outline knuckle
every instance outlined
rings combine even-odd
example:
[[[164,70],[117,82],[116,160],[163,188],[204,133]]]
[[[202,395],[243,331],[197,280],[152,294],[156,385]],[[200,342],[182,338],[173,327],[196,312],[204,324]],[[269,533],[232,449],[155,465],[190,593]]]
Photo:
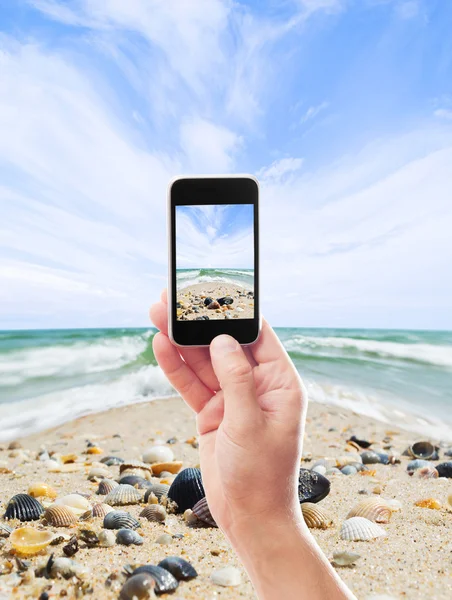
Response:
[[[252,372],[252,368],[248,362],[243,361],[235,364],[230,367],[227,377],[234,381],[236,383],[245,383],[249,381]]]

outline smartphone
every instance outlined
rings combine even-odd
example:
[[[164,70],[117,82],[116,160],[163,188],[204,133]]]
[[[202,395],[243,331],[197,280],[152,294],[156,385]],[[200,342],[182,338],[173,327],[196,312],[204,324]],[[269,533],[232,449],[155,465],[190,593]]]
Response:
[[[168,318],[170,339],[178,346],[208,346],[217,335],[224,334],[232,335],[241,345],[253,344],[258,338],[261,327],[259,303],[259,229],[258,225],[259,187],[258,181],[250,175],[200,176],[175,177],[170,184],[168,190],[169,230],[169,255]]]

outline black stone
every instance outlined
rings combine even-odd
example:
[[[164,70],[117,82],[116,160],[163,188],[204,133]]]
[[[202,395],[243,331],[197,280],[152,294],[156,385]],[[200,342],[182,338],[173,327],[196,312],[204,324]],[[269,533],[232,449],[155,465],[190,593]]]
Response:
[[[231,305],[233,304],[233,300],[231,297],[225,296],[227,297],[222,297],[217,299],[217,302],[221,305],[219,306],[227,305]]]
[[[208,297],[206,298],[205,298],[203,302],[205,306],[207,306],[213,302],[214,300],[212,298]]]
[[[301,468],[299,475],[299,484],[298,489],[299,501],[300,503],[307,502],[317,503],[323,499],[329,494],[331,485],[330,482],[327,478],[320,474],[310,470]]]
[[[439,477],[452,478],[452,461],[448,461],[440,464],[436,466],[436,470],[438,471]]]

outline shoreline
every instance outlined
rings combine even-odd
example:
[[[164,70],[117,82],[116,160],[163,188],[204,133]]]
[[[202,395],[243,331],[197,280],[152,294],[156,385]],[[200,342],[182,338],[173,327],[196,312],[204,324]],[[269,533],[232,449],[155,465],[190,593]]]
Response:
[[[331,492],[320,504],[333,518],[334,526],[327,530],[310,530],[329,559],[335,551],[347,549],[361,555],[355,566],[336,569],[360,600],[365,600],[375,594],[387,594],[393,598],[446,600],[452,593],[452,583],[449,577],[452,528],[452,514],[445,509],[437,510],[415,507],[414,501],[435,496],[444,506],[452,489],[452,480],[411,478],[405,470],[409,458],[401,456],[401,465],[368,465],[376,473],[366,478],[359,474],[331,476]],[[25,492],[32,482],[43,481],[54,487],[60,496],[76,492],[93,494],[97,486],[86,478],[88,466],[75,473],[49,473],[44,463],[35,459],[35,453],[43,446],[50,452],[77,454],[79,461],[92,462],[111,454],[136,459],[158,438],[164,441],[175,436],[178,441],[170,446],[177,460],[182,460],[183,468],[199,464],[198,450],[186,441],[197,435],[194,414],[178,396],[114,408],[102,413],[91,414],[19,440],[21,449],[8,450],[8,444],[0,444],[0,464],[15,473],[0,473],[2,512],[11,495]],[[218,529],[188,527],[181,516],[170,515],[166,525],[145,522],[140,531],[145,540],[143,546],[100,548],[81,548],[72,559],[90,567],[92,574],[93,598],[111,600],[118,597],[118,592],[104,586],[106,578],[127,563],[156,564],[166,555],[182,555],[193,564],[200,576],[190,582],[182,582],[174,596],[181,599],[212,597],[220,592],[223,599],[256,598],[251,585],[234,552]],[[400,455],[407,446],[423,437],[342,408],[311,402],[308,410],[303,455],[313,460],[301,464],[308,469],[316,459],[347,455],[346,441],[352,435],[374,441],[375,448],[390,444]],[[368,542],[345,542],[339,539],[338,530],[351,507],[368,495],[375,497],[377,488],[385,498],[398,500],[402,506],[383,527],[388,536]],[[236,588],[220,588],[210,583],[210,573],[217,568],[231,565],[242,572],[242,584]],[[52,594],[71,587],[69,582],[36,578],[33,584],[22,583],[18,588],[18,598],[36,598],[46,585],[52,584]],[[163,531],[184,535],[167,546],[156,544],[155,540]],[[86,440],[96,443],[105,452],[100,455],[86,455]],[[49,557],[49,551],[45,555],[29,558],[34,566]],[[10,545],[8,540],[0,551],[2,562],[8,555]],[[137,517],[142,507],[133,505],[124,509]],[[63,556],[61,544],[50,547],[55,556]],[[117,476],[118,467],[110,467],[113,477]],[[446,461],[442,450],[440,460],[431,464]],[[6,575],[0,578],[0,586],[8,579]],[[76,528],[58,532],[75,533]]]

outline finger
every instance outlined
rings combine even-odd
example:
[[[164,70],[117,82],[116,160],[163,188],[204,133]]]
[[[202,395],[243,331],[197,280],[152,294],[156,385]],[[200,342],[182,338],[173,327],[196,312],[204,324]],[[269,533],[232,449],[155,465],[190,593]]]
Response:
[[[274,331],[267,321],[262,318],[262,329],[257,342],[249,347],[255,360],[259,365],[268,364],[274,364],[275,368],[282,367],[286,369],[291,366],[295,369],[284,347]]]
[[[192,369],[203,383],[213,392],[218,391],[220,388],[218,380],[212,367],[209,350],[208,348],[197,348],[178,348],[178,351],[185,361]],[[154,324],[160,331],[166,335],[168,334],[168,325],[167,306],[162,301],[151,306],[150,311],[150,316]]]
[[[164,304],[168,304],[168,297],[167,290],[165,287],[162,291],[161,296],[161,300]]]
[[[224,413],[224,395],[222,391],[220,391],[209,400],[197,415],[197,429],[200,436],[204,435],[213,431],[217,430],[223,419]]]
[[[157,333],[153,339],[153,350],[157,361],[173,387],[178,391],[185,401],[194,411],[198,413],[211,397],[212,393],[199,379],[192,370],[183,360],[177,349],[171,342],[167,336],[162,333]]]
[[[210,353],[214,370],[224,393],[225,404],[224,413],[225,419],[231,423],[244,424],[255,423],[256,417],[261,413],[256,397],[253,369],[241,347],[235,339],[227,335],[219,335],[211,342]]]

